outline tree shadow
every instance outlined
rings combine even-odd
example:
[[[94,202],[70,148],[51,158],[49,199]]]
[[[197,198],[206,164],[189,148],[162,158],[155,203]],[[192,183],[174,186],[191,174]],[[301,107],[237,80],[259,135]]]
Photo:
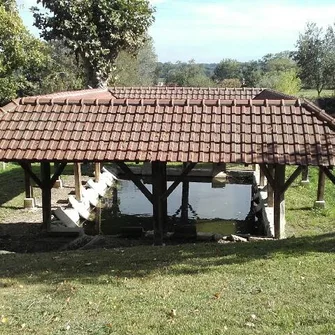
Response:
[[[294,238],[283,240],[243,243],[221,244],[215,243],[200,243],[169,245],[164,247],[140,246],[127,247],[121,246],[110,249],[103,248],[83,251],[73,251],[30,254],[12,254],[0,255],[0,275],[11,280],[19,280],[27,284],[33,284],[37,282],[44,282],[77,281],[81,283],[89,283],[104,284],[106,276],[112,280],[117,280],[121,278],[147,278],[160,271],[174,276],[183,275],[195,275],[212,271],[215,266],[240,265],[256,260],[270,260],[279,254],[287,258],[303,256],[309,253],[335,253],[335,232],[323,235]]]

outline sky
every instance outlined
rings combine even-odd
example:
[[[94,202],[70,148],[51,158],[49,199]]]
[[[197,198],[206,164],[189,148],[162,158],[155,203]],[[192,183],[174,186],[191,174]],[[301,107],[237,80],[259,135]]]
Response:
[[[266,54],[295,49],[295,45],[300,33],[303,33],[307,22],[314,22],[321,27],[326,27],[335,23],[335,0],[194,0],[150,0],[151,4],[156,8],[154,24],[150,27],[149,32],[154,41],[155,49],[159,61],[164,62],[188,61],[192,59],[199,63],[216,63],[226,58],[236,59],[240,61],[246,61],[260,59]],[[36,0],[17,0],[21,15],[25,24],[34,34],[38,35],[37,29],[32,27],[33,19],[28,7],[36,4]]]

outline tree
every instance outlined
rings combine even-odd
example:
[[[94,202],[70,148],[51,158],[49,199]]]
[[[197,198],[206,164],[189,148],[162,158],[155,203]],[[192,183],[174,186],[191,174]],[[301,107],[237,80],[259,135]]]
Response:
[[[15,6],[12,1],[2,1],[0,4],[0,104],[4,104],[17,96],[22,96],[24,91],[32,84],[26,74],[28,68],[37,68],[44,64],[45,58],[45,44],[31,35],[24,26]]]
[[[116,59],[121,50],[134,53],[144,44],[146,37],[146,33],[148,28],[154,20],[153,15],[154,10],[150,5],[148,0],[116,0],[112,1],[106,0],[37,0],[37,2],[42,4],[49,14],[42,12],[36,7],[33,8],[35,22],[35,26],[42,30],[41,35],[46,41],[63,39],[65,45],[72,50],[76,55],[82,59],[85,68],[87,72],[88,83],[92,86],[106,86],[114,69]]]
[[[304,33],[300,35],[296,45],[298,47],[294,57],[300,69],[299,74],[304,84],[312,88],[316,88],[319,97],[324,88],[329,85],[333,85],[335,65],[334,60],[335,51],[334,40],[335,40],[333,27],[329,26],[326,33],[314,23],[308,23]]]
[[[225,79],[232,79],[236,78],[241,79],[241,63],[236,60],[232,59],[223,59],[216,67],[214,70],[213,79],[217,82],[219,82]]]
[[[279,92],[285,93],[290,95],[294,95],[300,91],[301,87],[301,82],[300,78],[298,78],[296,70],[292,69],[285,71],[276,71],[268,72],[264,74],[259,83],[259,87],[269,88],[273,89]]]
[[[258,87],[262,76],[261,62],[259,61],[248,61],[250,62],[242,63],[241,66],[241,70],[244,83],[245,87]]]
[[[156,76],[157,56],[155,53],[153,45],[153,40],[150,38],[148,38],[147,42],[141,47],[136,57],[124,51],[120,52],[115,64],[115,82],[109,84],[114,84],[120,86],[152,86],[156,80]]]
[[[197,65],[193,59],[187,63],[177,62],[175,67],[170,70],[166,77],[166,83],[169,85],[175,85],[183,87],[206,87],[215,86],[214,82],[208,77],[206,75],[203,67],[198,64]]]

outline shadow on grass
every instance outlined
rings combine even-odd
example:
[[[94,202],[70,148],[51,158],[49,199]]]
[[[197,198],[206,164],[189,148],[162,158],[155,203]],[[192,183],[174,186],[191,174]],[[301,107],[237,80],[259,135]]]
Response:
[[[0,255],[0,276],[5,278],[16,279],[29,284],[40,282],[54,282],[75,280],[84,283],[104,284],[100,276],[108,276],[111,280],[123,278],[148,278],[156,273],[162,273],[172,275],[194,275],[209,272],[218,267],[230,265],[240,265],[257,260],[271,261],[271,259],[283,258],[282,262],[291,257],[297,257],[312,253],[335,253],[335,233],[328,234],[276,241],[266,241],[250,243],[221,244],[213,243],[202,243],[171,245],[163,247],[144,246],[124,247],[109,249],[98,249],[86,251],[74,251],[33,254],[12,254]]]
[[[24,192],[24,174],[22,168],[19,166],[14,167],[7,171],[6,170],[0,173],[0,183],[1,187],[0,196],[0,206],[5,203],[14,198],[23,192]]]

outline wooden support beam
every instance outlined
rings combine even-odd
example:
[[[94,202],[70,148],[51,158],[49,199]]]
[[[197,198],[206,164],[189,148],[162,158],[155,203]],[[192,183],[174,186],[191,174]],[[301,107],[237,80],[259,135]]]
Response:
[[[75,188],[75,196],[76,200],[81,202],[82,200],[81,182],[82,178],[81,169],[81,163],[74,163],[73,168],[74,166],[74,170]]]
[[[265,175],[263,169],[260,168],[259,174],[260,172],[259,186],[264,187],[265,185]]]
[[[288,179],[285,183],[282,190],[280,191],[283,193],[287,192],[286,191],[289,187],[304,170],[304,166],[298,166],[298,167]]]
[[[154,161],[156,162],[152,162],[152,178],[153,200],[153,210],[154,232],[154,245],[162,245],[163,243],[164,233],[166,228],[167,216],[167,199],[163,196],[166,191],[166,182],[167,184],[166,175],[166,162]]]
[[[149,201],[153,204],[153,196],[152,194],[146,187],[142,182],[140,178],[131,171],[130,169],[124,162],[116,161],[115,163],[118,165],[125,174],[126,177],[133,181],[135,185],[136,185]]]
[[[42,188],[42,183],[40,179],[34,174],[31,168],[31,164],[27,163],[29,162],[20,161],[19,164],[30,176],[39,187]]]
[[[59,178],[62,173],[63,173],[65,166],[66,168],[67,162],[60,162],[62,163],[58,163],[57,166],[55,166],[54,174],[50,180],[50,186],[52,189],[55,183]]]
[[[30,174],[28,173],[26,169],[24,169],[25,188],[25,197],[28,198],[33,198],[33,189],[30,178]],[[27,163],[27,165],[31,171],[31,163]]]
[[[302,178],[301,183],[304,184],[308,184],[309,182],[309,167],[307,166],[303,166],[302,174]]]
[[[50,231],[51,225],[51,188],[50,167],[50,162],[41,162],[41,178],[42,200],[43,222],[43,228],[47,230],[48,231]]]
[[[188,216],[189,195],[189,183],[188,181],[184,181],[183,183],[182,181],[182,195],[181,214],[181,220],[183,224],[187,224],[189,219]]]
[[[327,177],[331,180],[334,185],[335,183],[335,177],[329,168],[328,168],[324,166],[320,166],[320,167]]]
[[[269,184],[273,187],[274,186],[273,169],[273,165],[269,164],[268,163],[268,167],[266,164],[260,164],[260,168],[262,172],[263,171],[264,174],[267,179],[268,183]]]
[[[270,207],[274,207],[274,190],[275,184],[274,173],[275,173],[273,164],[269,164],[267,168],[267,172],[265,173],[267,178],[267,205]],[[264,172],[266,171],[265,169]]]
[[[285,165],[276,164],[274,168],[275,172],[274,182],[273,192],[274,190],[274,226],[275,238],[279,239],[284,238],[285,234],[285,203],[284,194],[283,190],[285,189]]]
[[[168,189],[163,196],[167,199],[169,196],[178,186],[183,180],[196,165],[196,163],[189,163],[183,170],[181,174],[178,176],[174,182]]]
[[[100,182],[101,176],[101,164],[100,162],[96,162],[95,165],[95,182],[98,182],[96,183]]]
[[[325,206],[324,196],[325,190],[325,179],[326,175],[322,167],[319,167],[318,186],[317,195],[317,199],[314,206],[322,208]]]

